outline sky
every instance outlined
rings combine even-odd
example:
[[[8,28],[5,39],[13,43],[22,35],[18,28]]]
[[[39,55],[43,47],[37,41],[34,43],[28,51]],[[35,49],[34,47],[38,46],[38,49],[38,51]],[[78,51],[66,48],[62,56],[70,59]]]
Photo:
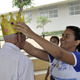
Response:
[[[12,0],[1,0],[0,5],[0,14],[2,14],[8,12],[19,10],[17,7],[13,7],[12,9]],[[65,0],[34,0],[34,4],[36,4],[33,6],[38,6],[51,3],[56,2],[63,1]]]

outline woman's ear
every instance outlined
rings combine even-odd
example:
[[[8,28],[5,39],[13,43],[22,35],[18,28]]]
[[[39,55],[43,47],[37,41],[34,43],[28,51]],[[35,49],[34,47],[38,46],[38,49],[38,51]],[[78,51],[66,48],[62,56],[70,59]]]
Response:
[[[80,40],[76,40],[75,43],[76,46],[80,44]]]

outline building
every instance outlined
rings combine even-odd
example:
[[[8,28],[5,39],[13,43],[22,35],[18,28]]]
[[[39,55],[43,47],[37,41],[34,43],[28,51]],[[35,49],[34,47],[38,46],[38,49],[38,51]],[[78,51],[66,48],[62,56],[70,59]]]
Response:
[[[44,30],[46,32],[56,31],[60,30],[64,30],[66,26],[72,25],[76,26],[80,26],[80,21],[79,23],[80,19],[80,0],[67,0],[59,2],[43,5],[39,6],[38,6],[31,9],[28,9],[24,10],[25,21],[26,20],[31,19],[31,23],[27,23],[31,28],[31,29],[37,33],[37,34],[41,34],[42,32],[42,28],[37,28],[39,29],[36,28],[38,24],[37,23],[37,16],[44,16],[49,18],[50,21],[51,19],[51,23],[47,23],[49,24],[45,25]],[[16,13],[15,11],[14,14]]]
[[[44,28],[46,33],[47,30],[47,32],[51,31],[64,30],[66,26],[72,25],[79,26],[80,26],[80,21],[79,23],[80,19],[80,0],[67,0],[65,1],[59,2],[45,5],[39,6],[29,10],[25,10],[24,12],[25,16],[25,19],[30,18],[32,19],[31,23],[28,24],[33,30],[34,31],[37,33],[41,33],[42,32],[42,28],[40,28],[36,29],[37,24],[38,26],[37,21],[37,16],[44,16],[48,17],[51,21],[51,23],[48,23]]]

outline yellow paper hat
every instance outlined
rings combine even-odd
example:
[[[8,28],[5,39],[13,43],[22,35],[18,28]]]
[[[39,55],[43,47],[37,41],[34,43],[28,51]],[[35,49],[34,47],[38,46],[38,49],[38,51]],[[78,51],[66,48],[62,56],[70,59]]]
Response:
[[[22,12],[20,17],[19,11],[16,15],[16,21],[13,17],[13,15],[10,11],[9,16],[10,14],[10,20],[8,22],[7,17],[7,15],[1,15],[1,26],[3,35],[8,35],[17,33],[19,32],[15,29],[14,28],[15,23],[18,21],[24,22],[24,16]],[[22,19],[21,17],[22,15]],[[16,25],[16,27],[17,27],[17,26]]]

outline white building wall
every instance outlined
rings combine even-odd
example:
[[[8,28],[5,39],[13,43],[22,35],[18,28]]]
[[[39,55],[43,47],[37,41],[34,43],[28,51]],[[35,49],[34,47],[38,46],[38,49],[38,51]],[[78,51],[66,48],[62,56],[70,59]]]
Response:
[[[66,27],[67,26],[72,25],[76,26],[80,26],[80,15],[69,15],[69,12],[68,3],[64,3],[66,4],[58,4],[58,17],[54,18],[49,18],[51,21],[51,23],[48,23],[47,26],[46,24],[44,28],[46,33],[47,30],[47,32],[60,30],[64,30]],[[37,21],[37,16],[41,15],[39,13],[39,9],[35,9],[33,10],[32,11],[32,19],[31,23],[28,23],[28,24],[31,28],[31,29],[37,33],[37,34],[41,34],[42,32],[42,28],[40,28],[36,29],[37,24],[38,26]]]
[[[37,29],[36,30],[37,24],[37,16],[39,16],[39,9],[35,9],[33,10],[32,11],[32,19],[31,23],[28,23],[28,24],[31,28],[31,29],[37,33],[39,32],[40,33],[42,32],[40,31]]]

